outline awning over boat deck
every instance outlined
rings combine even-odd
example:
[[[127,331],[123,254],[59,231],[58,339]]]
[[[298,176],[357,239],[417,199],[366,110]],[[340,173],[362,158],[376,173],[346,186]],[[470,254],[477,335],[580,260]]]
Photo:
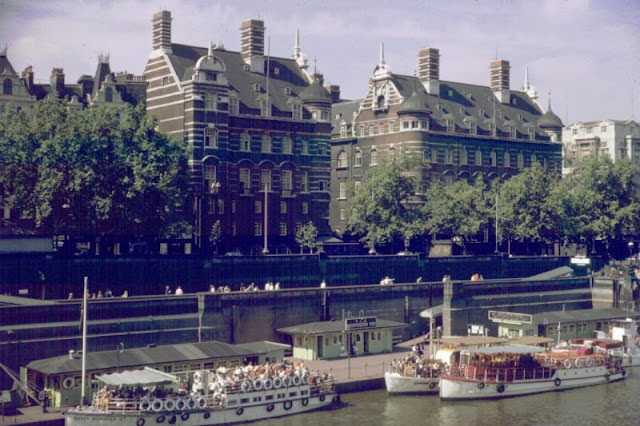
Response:
[[[524,336],[510,340],[510,344],[530,345],[534,345],[534,346],[547,344],[553,342],[553,339],[544,337],[534,336]]]
[[[137,385],[167,384],[179,382],[176,376],[148,367],[143,370],[131,370],[102,375],[96,377],[97,379],[106,384],[111,386],[122,385],[132,386]]]
[[[471,354],[495,354],[500,353],[521,354],[534,353],[547,351],[543,347],[523,345],[511,344],[509,345],[505,345],[471,348],[465,349],[463,352]]]
[[[455,346],[467,346],[488,345],[503,344],[509,340],[506,338],[502,338],[486,336],[445,336],[440,339],[440,343]]]

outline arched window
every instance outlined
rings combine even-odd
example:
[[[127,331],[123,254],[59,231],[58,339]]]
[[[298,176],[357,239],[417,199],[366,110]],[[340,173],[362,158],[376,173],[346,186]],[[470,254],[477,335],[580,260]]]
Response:
[[[517,158],[517,167],[520,169],[524,168],[524,156],[522,153],[518,153]]]
[[[475,153],[475,165],[479,166],[482,165],[482,153],[478,148]]]
[[[217,148],[218,146],[218,133],[217,129],[209,127],[208,127],[204,129],[204,140],[205,146],[207,146],[213,148]]]
[[[354,167],[361,167],[362,165],[362,152],[360,149],[356,149],[354,157]]]
[[[466,148],[462,147],[461,146],[460,153],[460,164],[463,165],[467,165],[468,161],[468,156]]]
[[[371,156],[370,165],[377,165],[378,161],[378,155],[377,150],[376,148],[372,148],[371,151]]]
[[[12,80],[8,78],[3,81],[3,94],[6,95],[12,95]]]
[[[113,90],[111,87],[107,87],[105,90],[105,102],[110,103],[114,102],[113,101]]]
[[[490,154],[490,166],[497,166],[497,155],[496,151],[491,151]]]
[[[505,152],[504,155],[504,167],[511,167],[510,154],[509,152]]]
[[[337,160],[337,167],[339,168],[348,167],[348,160],[346,151],[343,150],[338,153]]]

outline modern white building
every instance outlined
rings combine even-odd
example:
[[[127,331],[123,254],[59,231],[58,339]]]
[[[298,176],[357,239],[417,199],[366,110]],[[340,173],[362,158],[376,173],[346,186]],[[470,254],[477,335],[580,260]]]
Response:
[[[564,127],[562,135],[563,147],[563,165],[562,172],[564,176],[571,172],[575,166],[576,161],[590,154],[599,155],[608,155],[614,162],[624,158],[629,158],[635,163],[640,164],[640,124],[632,120],[616,120],[606,119],[601,121],[577,122]]]

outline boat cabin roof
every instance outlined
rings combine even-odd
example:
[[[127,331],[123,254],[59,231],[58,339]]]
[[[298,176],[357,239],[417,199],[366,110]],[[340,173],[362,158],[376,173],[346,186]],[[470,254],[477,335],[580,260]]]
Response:
[[[179,379],[175,376],[149,367],[146,367],[142,370],[130,370],[95,376],[97,379],[107,385],[112,386],[125,385],[125,386],[148,385],[155,385],[177,383]]]
[[[466,354],[495,354],[500,353],[521,354],[525,354],[536,353],[545,351],[545,349],[541,347],[535,346],[512,344],[508,345],[504,345],[483,347],[471,348],[467,348],[459,352]]]

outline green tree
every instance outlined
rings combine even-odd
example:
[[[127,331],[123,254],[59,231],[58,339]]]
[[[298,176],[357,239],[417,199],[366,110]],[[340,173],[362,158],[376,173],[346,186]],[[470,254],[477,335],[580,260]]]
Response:
[[[577,163],[574,171],[563,180],[553,197],[558,203],[562,228],[566,236],[573,241],[583,240],[590,243],[595,239],[602,239],[608,244],[612,238],[638,234],[640,227],[637,213],[640,206],[637,195],[638,187],[633,181],[638,169],[627,159],[617,160],[615,164],[609,157],[605,156],[587,156]]]
[[[184,227],[185,198],[188,179],[186,153],[179,143],[155,131],[156,122],[145,114],[143,107],[131,108],[97,107],[84,110],[72,110],[63,102],[48,100],[37,103],[32,113],[10,109],[0,118],[0,160],[4,166],[0,175],[0,183],[5,199],[10,199],[17,210],[25,212],[32,221],[35,232],[48,233],[62,226],[66,231],[89,236],[113,235],[162,236]],[[16,118],[24,120],[21,126],[15,123]]]
[[[318,235],[318,231],[314,224],[311,221],[306,224],[301,226],[297,229],[295,238],[297,243],[300,247],[301,253],[303,252],[304,248],[308,248],[310,253],[312,253],[316,246],[316,240]]]
[[[560,217],[557,204],[550,194],[554,193],[558,181],[555,177],[544,170],[536,161],[532,166],[493,189],[499,192],[496,201],[498,205],[498,227],[502,234],[506,236],[509,242],[515,239],[539,243],[556,241],[560,235]]]
[[[424,233],[424,223],[419,216],[419,210],[413,207],[419,200],[416,196],[417,179],[410,172],[420,165],[418,161],[410,157],[400,157],[384,161],[369,169],[359,189],[354,190],[351,206],[351,212],[347,226],[347,232],[360,237],[361,241],[365,243],[371,252],[375,252],[377,246],[391,242],[394,237],[401,237],[405,242],[405,249],[412,237]]]
[[[467,242],[484,228],[488,226],[490,213],[486,187],[481,178],[478,178],[473,185],[469,185],[466,181],[462,180],[447,185],[440,182],[434,182],[427,192],[427,200],[423,208],[423,213],[426,219],[427,230],[432,234],[447,234],[460,237],[463,244],[463,249],[466,254]]]

